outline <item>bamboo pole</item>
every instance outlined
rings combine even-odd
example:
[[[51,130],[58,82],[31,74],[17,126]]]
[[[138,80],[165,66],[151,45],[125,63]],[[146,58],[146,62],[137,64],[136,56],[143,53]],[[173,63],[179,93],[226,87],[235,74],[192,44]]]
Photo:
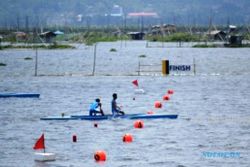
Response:
[[[96,54],[97,46],[97,42],[94,46],[94,54],[93,67],[92,76],[96,75],[95,74],[96,58]]]
[[[35,52],[36,56],[35,57],[35,76],[37,76],[38,64],[38,49],[36,47]]]
[[[194,75],[196,75],[196,69],[195,58],[193,58],[193,62],[194,70]]]

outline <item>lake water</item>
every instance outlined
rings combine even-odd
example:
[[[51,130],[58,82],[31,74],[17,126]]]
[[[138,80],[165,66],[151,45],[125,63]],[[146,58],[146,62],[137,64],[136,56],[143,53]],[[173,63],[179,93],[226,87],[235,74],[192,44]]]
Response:
[[[166,167],[210,166],[215,167],[249,167],[250,163],[250,68],[250,49],[246,48],[239,49],[219,48],[206,49],[169,47],[162,48],[158,47],[145,48],[146,42],[127,42],[97,43],[95,76],[91,76],[93,69],[94,46],[76,45],[78,49],[70,50],[38,50],[38,76],[34,77],[35,55],[35,50],[0,50],[0,62],[8,65],[0,67],[0,92],[34,92],[42,94],[39,99],[25,98],[12,98],[0,99],[0,166],[7,167],[31,166],[36,167],[104,166],[127,167],[149,167],[153,166]],[[105,114],[110,112],[110,102],[114,92],[118,93],[118,102],[123,108],[126,113],[145,113],[151,110],[160,114],[179,114],[178,119],[174,120],[163,119],[153,120],[144,120],[145,127],[141,129],[133,129],[134,120],[110,120],[98,122],[98,128],[93,127],[95,122],[87,121],[41,121],[40,117],[79,114],[88,114],[88,108],[91,102],[97,97],[101,98]],[[53,162],[39,163],[34,161],[32,148],[36,140],[43,133],[45,133],[46,143],[46,150],[57,154],[57,159]],[[178,72],[166,77],[161,76],[160,72],[161,68],[160,64],[163,59],[170,59],[170,64],[187,65],[193,65],[190,72]],[[163,109],[154,109],[154,102],[161,99],[168,89],[173,89],[174,93],[169,101],[163,103]],[[93,155],[96,150],[106,150],[108,160],[101,164],[94,161]],[[239,157],[210,157],[204,156],[204,152],[230,153],[235,152],[241,153]],[[133,79],[138,79],[140,87],[145,90],[147,94],[135,94],[132,83]],[[143,72],[138,76],[138,63],[145,65],[154,65],[144,71],[153,70],[155,72]],[[123,143],[122,138],[125,133],[131,133],[134,139],[133,143]],[[78,142],[72,143],[73,134],[77,135]],[[118,52],[110,52],[110,48],[115,48]],[[195,76],[193,70],[194,59],[195,61]],[[33,60],[23,60],[30,56]],[[145,54],[144,58],[138,57]]]

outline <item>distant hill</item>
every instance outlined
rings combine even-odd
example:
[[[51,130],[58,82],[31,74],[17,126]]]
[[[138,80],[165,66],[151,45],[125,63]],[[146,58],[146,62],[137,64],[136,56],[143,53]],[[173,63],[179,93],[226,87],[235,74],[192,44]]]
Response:
[[[49,26],[61,25],[74,26],[115,25],[119,26],[124,24],[126,17],[126,25],[135,25],[138,23],[137,18],[133,19],[127,16],[128,13],[135,12],[153,12],[157,13],[157,17],[145,17],[144,20],[145,24],[152,24],[167,23],[181,25],[208,25],[210,19],[213,24],[220,25],[232,24],[241,25],[250,23],[250,0],[118,0],[120,1],[114,0],[0,0],[0,27],[14,27]],[[116,12],[115,14],[111,12]]]

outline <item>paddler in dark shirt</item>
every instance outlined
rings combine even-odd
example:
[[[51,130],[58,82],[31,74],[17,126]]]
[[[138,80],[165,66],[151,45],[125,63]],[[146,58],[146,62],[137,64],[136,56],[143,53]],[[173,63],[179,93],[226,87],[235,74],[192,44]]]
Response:
[[[117,96],[116,92],[115,94],[114,92],[113,97],[111,104],[112,111],[112,115],[125,115],[125,114],[122,110],[121,112],[121,108],[119,106],[118,107],[116,102]]]

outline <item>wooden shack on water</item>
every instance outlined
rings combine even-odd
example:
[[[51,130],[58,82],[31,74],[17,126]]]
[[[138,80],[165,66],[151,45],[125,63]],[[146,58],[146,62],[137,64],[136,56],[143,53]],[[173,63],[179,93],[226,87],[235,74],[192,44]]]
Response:
[[[48,32],[44,32],[38,35],[43,39],[45,39],[43,40],[47,43],[52,43],[57,34],[55,34],[55,33],[51,31],[46,31]]]
[[[226,32],[219,30],[213,30],[215,31],[208,32],[207,35],[210,40],[219,41],[225,41],[227,35]]]
[[[129,32],[128,35],[130,35],[131,39],[134,40],[143,40],[145,35],[145,33],[143,32]]]

